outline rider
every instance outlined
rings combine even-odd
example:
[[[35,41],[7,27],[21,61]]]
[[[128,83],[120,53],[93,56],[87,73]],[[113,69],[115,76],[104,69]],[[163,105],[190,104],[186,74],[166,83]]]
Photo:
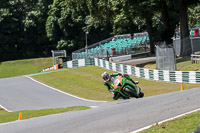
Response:
[[[113,94],[113,99],[116,100],[119,98],[127,99],[127,97],[122,96],[120,93],[112,91],[113,89],[114,91],[114,89],[111,84],[111,78],[113,78],[119,75],[128,79],[134,83],[134,84],[138,84],[138,81],[134,81],[130,78],[128,74],[114,73],[110,75],[106,72],[104,72],[103,74],[102,72],[102,77],[104,81],[104,85],[107,87],[108,91],[113,93],[114,95]]]

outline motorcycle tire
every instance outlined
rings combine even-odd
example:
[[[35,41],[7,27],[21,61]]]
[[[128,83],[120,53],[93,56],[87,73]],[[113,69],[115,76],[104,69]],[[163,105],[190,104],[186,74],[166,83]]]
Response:
[[[139,93],[140,98],[144,97],[144,93],[142,92]]]
[[[131,97],[139,98],[141,97],[137,95],[135,90],[134,89],[132,90],[128,89],[130,88],[125,88],[124,91],[125,91],[129,94],[130,94]]]
[[[142,92],[140,87],[138,85],[137,87],[139,91],[139,94],[140,98],[144,97],[144,93]]]

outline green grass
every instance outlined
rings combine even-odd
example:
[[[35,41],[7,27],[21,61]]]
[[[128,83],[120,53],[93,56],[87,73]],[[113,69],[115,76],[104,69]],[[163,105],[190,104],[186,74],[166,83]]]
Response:
[[[194,64],[192,64],[191,59],[192,58],[188,57],[183,58],[179,57],[176,62],[177,62],[177,70],[180,71],[199,71],[200,69],[200,63]]]
[[[192,131],[196,131],[197,127],[200,123],[200,111],[196,112],[195,112],[184,116],[167,122],[165,122],[161,124],[153,126],[152,127],[141,132],[139,133],[191,133]]]
[[[111,97],[111,95],[104,86],[103,83],[103,79],[102,81],[101,74],[106,70],[99,67],[91,66],[87,66],[89,67],[70,68],[65,71],[59,71],[57,72],[40,75],[33,76],[33,78],[44,83],[49,85],[53,87],[77,96],[89,99],[98,100],[113,100],[109,97]]]
[[[176,63],[177,71],[199,71],[200,69],[200,63],[194,64],[192,64],[190,57],[183,57],[185,58],[180,57],[176,59]],[[141,67],[149,69],[156,69],[156,62],[153,62],[149,63],[137,65],[139,67]]]
[[[54,109],[50,109],[34,110],[29,110],[15,112],[7,112],[0,108],[0,123],[2,123],[18,120],[19,114],[21,112],[22,114],[22,118],[25,119],[30,119],[28,118],[43,116],[52,114],[63,113],[72,111],[76,111],[90,109],[90,107],[78,106],[74,107],[60,108]]]
[[[50,58],[40,58],[30,59],[20,60],[10,61],[0,62],[0,78],[2,78],[18,76],[29,74],[35,73],[39,72],[45,68],[52,66],[52,58],[48,57]]]
[[[88,99],[96,100],[111,101],[112,101],[112,94],[108,92],[106,88],[103,84],[103,79],[101,78],[101,74],[105,71],[112,73],[114,72],[112,72],[99,67],[93,66],[87,66],[89,67],[70,68],[65,71],[62,71],[51,73],[40,75],[33,76],[33,78],[55,88],[74,95]],[[167,93],[181,90],[181,86],[180,83],[171,83],[158,81],[148,80],[144,80],[146,79],[132,77],[133,80],[136,80],[140,82],[139,85],[142,89],[142,90],[145,94],[145,96],[150,96]],[[184,88],[184,89],[188,89],[198,87],[200,86],[199,84],[183,84]]]

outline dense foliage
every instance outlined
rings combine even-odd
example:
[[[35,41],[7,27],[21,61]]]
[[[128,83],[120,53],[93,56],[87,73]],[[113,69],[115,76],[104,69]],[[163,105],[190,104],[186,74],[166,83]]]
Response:
[[[188,23],[190,28],[191,27],[199,26],[200,8],[199,0],[141,0],[83,0],[6,0],[0,0],[0,60],[10,60],[24,58],[28,58],[46,56],[50,55],[52,49],[63,49],[67,50],[68,55],[75,50],[85,47],[85,40],[87,30],[88,32],[88,43],[89,45],[117,34],[123,34],[147,31],[149,34],[151,45],[151,53],[154,53],[154,41],[166,41],[168,44],[172,42],[171,37],[173,36],[175,28],[179,25],[181,25],[183,38],[189,36]]]

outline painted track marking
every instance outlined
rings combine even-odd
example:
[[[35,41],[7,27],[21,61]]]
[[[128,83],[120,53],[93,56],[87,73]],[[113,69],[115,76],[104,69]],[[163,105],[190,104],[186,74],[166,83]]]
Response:
[[[190,114],[195,112],[200,111],[200,108],[199,108],[197,109],[196,109],[192,111],[187,112],[174,117],[161,121],[157,123],[155,123],[151,125],[144,127],[140,129],[138,129],[134,131],[130,132],[131,133],[137,133],[143,131],[143,130],[151,128],[152,126],[157,124],[161,124],[168,121],[173,120],[180,117]]]
[[[13,112],[9,110],[8,109],[1,105],[0,106],[0,107],[8,112]]]
[[[90,100],[86,99],[76,96],[73,95],[66,92],[64,92],[62,91],[47,85],[32,78],[33,77],[25,76],[26,77],[34,81],[35,82],[47,87],[53,90],[67,95],[81,100],[91,102],[106,102],[108,101],[104,101]]]

